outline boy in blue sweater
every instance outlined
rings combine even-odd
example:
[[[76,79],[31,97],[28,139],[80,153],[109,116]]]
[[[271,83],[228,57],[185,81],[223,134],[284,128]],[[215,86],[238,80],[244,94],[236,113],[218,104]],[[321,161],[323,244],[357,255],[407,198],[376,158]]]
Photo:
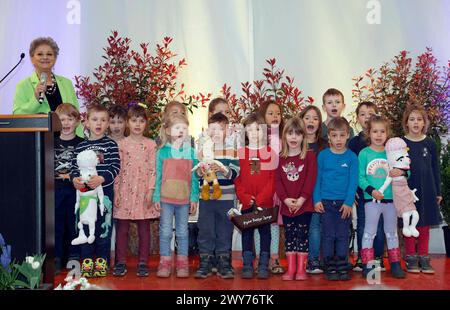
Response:
[[[349,226],[351,221],[352,211],[352,206],[355,197],[358,181],[358,160],[355,154],[351,151],[347,149],[346,144],[350,134],[350,128],[349,124],[345,118],[337,117],[330,121],[328,125],[328,139],[331,147],[320,152],[318,156],[318,170],[317,179],[313,195],[314,205],[316,212],[322,213],[322,220],[323,238],[322,243],[323,251],[326,267],[326,271],[325,275],[328,280],[350,280],[347,267],[349,240]],[[333,256],[336,252],[337,259]]]

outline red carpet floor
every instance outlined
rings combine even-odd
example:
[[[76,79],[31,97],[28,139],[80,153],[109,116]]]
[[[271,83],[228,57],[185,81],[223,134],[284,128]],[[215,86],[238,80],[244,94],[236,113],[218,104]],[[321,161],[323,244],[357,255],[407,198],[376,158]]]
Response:
[[[145,278],[136,277],[136,267],[137,261],[135,257],[130,257],[127,263],[128,274],[121,278],[110,276],[104,278],[90,279],[90,283],[98,285],[106,289],[129,290],[325,290],[370,289],[427,290],[450,290],[450,259],[443,255],[432,255],[432,264],[436,272],[434,275],[408,273],[406,279],[393,279],[389,272],[381,272],[381,285],[368,285],[359,272],[351,272],[353,278],[349,281],[339,281],[333,282],[325,280],[323,275],[309,275],[308,281],[282,281],[280,275],[273,275],[267,280],[252,279],[248,280],[243,280],[239,277],[242,263],[237,252],[233,261],[236,274],[235,279],[224,280],[214,275],[206,279],[195,279],[193,275],[198,265],[198,258],[190,258],[190,264],[191,276],[186,279],[179,279],[174,275],[166,279],[156,278],[156,272],[159,256],[151,256],[150,261],[151,272],[149,277]],[[62,272],[55,279],[55,286],[63,282],[67,272]],[[286,265],[286,261],[282,261],[282,265]],[[387,260],[385,260],[386,267],[388,267]]]

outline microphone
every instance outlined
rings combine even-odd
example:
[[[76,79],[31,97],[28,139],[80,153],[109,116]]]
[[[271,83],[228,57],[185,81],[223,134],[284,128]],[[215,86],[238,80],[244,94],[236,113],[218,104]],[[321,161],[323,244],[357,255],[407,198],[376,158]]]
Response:
[[[47,73],[43,72],[40,75],[40,82],[42,85],[43,83],[45,87],[46,86],[48,75],[47,77]],[[38,100],[40,104],[42,104],[44,100],[44,92],[40,92],[39,95],[39,100]]]
[[[25,53],[21,53],[20,55],[20,59],[18,63],[1,79],[0,82],[1,84],[10,74],[11,73],[12,73],[17,66],[21,63],[25,56]]]

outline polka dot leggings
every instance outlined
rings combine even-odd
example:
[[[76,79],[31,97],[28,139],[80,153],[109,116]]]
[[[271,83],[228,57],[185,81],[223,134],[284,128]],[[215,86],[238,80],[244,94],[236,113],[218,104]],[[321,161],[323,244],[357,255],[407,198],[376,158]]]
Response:
[[[283,221],[285,228],[285,252],[308,252],[308,243],[309,229],[311,217],[311,213],[308,212],[294,217],[290,217],[283,215]]]

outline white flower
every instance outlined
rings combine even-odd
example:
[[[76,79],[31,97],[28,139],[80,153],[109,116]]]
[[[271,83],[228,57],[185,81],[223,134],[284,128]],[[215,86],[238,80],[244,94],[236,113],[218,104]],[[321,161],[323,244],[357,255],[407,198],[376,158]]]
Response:
[[[25,259],[26,263],[32,264],[34,261],[34,257],[30,256],[27,256]]]
[[[31,265],[33,270],[34,269],[38,269],[40,267],[40,263],[37,261],[35,263],[34,261]]]

